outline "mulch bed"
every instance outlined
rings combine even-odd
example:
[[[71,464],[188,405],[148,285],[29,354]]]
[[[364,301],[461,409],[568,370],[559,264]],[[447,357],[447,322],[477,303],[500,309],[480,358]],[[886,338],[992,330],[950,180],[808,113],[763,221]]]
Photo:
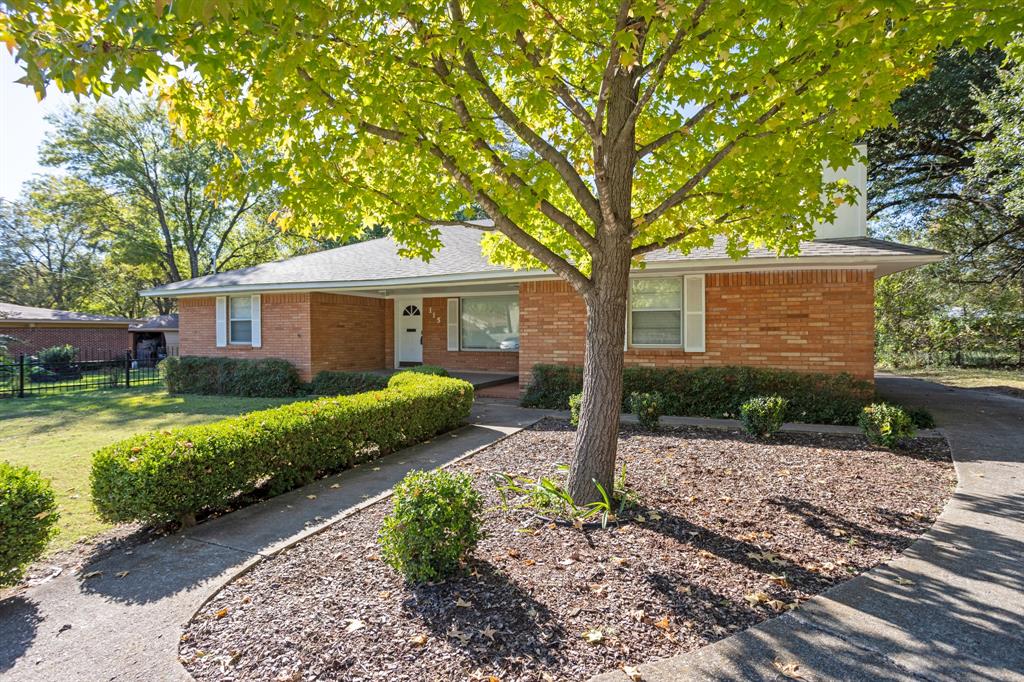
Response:
[[[801,601],[896,555],[933,523],[956,483],[945,441],[918,439],[896,453],[871,448],[861,437],[785,434],[763,443],[738,433],[693,429],[646,432],[626,427],[620,435],[619,462],[627,464],[629,484],[640,496],[639,519],[606,529],[584,530],[538,521],[530,512],[502,510],[490,474],[503,471],[534,477],[554,474],[554,465],[570,458],[573,432],[565,422],[546,420],[483,451],[456,467],[472,474],[491,507],[484,516],[487,535],[460,576],[441,584],[410,587],[380,559],[375,536],[390,503],[373,505],[257,567],[226,587],[187,625],[180,648],[181,661],[198,680],[584,680],[593,674],[695,649],[795,607]]]

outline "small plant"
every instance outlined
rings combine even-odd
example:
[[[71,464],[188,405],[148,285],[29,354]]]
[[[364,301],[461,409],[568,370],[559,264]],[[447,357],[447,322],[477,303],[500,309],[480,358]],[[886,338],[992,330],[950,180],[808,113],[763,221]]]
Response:
[[[42,367],[52,372],[60,373],[69,370],[74,361],[78,351],[75,347],[68,344],[50,347],[38,351],[37,358]]]
[[[599,517],[602,527],[617,520],[626,510],[636,505],[638,496],[626,486],[626,468],[624,464],[619,476],[615,481],[613,493],[610,497],[604,487],[594,482],[602,499],[585,505],[577,505],[563,485],[548,476],[534,479],[503,473],[495,475],[494,479],[497,490],[502,500],[502,508],[530,509],[537,513],[573,523],[578,526],[595,517]],[[568,471],[567,465],[556,465],[556,470],[563,475]],[[509,503],[510,494],[521,499],[514,506]]]
[[[859,424],[865,435],[871,443],[889,448],[896,447],[903,439],[913,437],[915,433],[915,427],[909,414],[900,407],[884,403],[875,403],[864,408],[859,419]]]
[[[579,424],[583,394],[577,393],[569,396],[568,403],[570,411],[570,422],[572,426],[577,427],[580,425]]]
[[[911,420],[914,426],[921,429],[932,429],[936,427],[936,423],[933,415],[928,410],[921,408],[904,408]]]
[[[49,541],[57,531],[56,524],[59,517],[52,487],[38,473],[0,461],[0,587],[16,584],[21,578],[27,565],[40,556]]]
[[[385,562],[403,575],[409,582],[418,583],[442,579],[454,573],[483,537],[479,515],[483,504],[481,496],[472,486],[472,478],[466,473],[453,474],[443,469],[429,472],[415,471],[408,474],[395,488],[393,509],[385,519],[379,535],[379,541]]]
[[[636,415],[642,427],[649,430],[658,430],[660,418],[663,414],[664,400],[661,394],[656,392],[632,392],[629,397],[629,407],[631,412]]]
[[[756,437],[770,437],[779,431],[784,421],[786,411],[789,403],[786,399],[776,395],[751,398],[740,407],[740,418],[743,428],[747,433]]]

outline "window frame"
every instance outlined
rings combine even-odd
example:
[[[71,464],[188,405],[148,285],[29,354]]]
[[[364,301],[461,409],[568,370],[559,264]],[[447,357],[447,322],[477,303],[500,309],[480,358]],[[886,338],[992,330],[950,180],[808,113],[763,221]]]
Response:
[[[478,299],[500,297],[514,298],[518,309],[519,301],[519,294],[516,292],[496,292],[494,293],[486,293],[455,297],[458,301],[457,335],[458,341],[458,352],[512,353],[518,353],[518,350],[506,350],[499,348],[469,348],[464,345],[463,340],[463,322],[462,318],[465,308],[464,303],[466,299]],[[450,350],[447,352],[456,352]]]
[[[227,302],[226,321],[228,345],[245,346],[252,346],[253,340],[253,307],[252,296],[246,295],[240,295],[238,296],[227,296]],[[249,318],[237,318],[233,316],[233,310],[232,301],[238,299],[249,299]],[[232,325],[235,322],[248,322],[250,331],[248,340],[234,340]]]
[[[682,275],[648,275],[639,277],[630,277],[627,300],[627,348],[650,349],[684,349],[685,345],[686,318],[685,303],[685,281]],[[634,332],[633,317],[634,310],[633,305],[633,282],[646,279],[678,280],[679,284],[679,308],[644,308],[637,312],[678,312],[680,317],[679,332],[679,343],[665,344],[635,343],[633,336]]]

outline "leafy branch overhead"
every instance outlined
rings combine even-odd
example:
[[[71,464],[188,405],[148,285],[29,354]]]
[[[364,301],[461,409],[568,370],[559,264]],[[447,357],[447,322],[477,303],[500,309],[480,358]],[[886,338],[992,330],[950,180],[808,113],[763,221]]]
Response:
[[[821,161],[843,167],[855,159],[851,144],[868,128],[889,122],[888,105],[903,88],[929,70],[931,47],[959,39],[968,47],[1006,38],[1022,24],[1016,3],[854,2],[750,2],[731,0],[605,2],[486,0],[475,2],[321,2],[258,3],[248,0],[119,1],[95,0],[71,4],[33,0],[11,0],[4,7],[0,32],[26,66],[26,80],[40,90],[49,79],[68,91],[96,95],[147,83],[163,92],[182,124],[213,135],[253,162],[253,177],[281,188],[291,224],[349,233],[371,223],[388,222],[412,255],[428,256],[438,238],[422,224],[448,222],[468,205],[477,204],[494,220],[498,234],[487,235],[486,247],[494,260],[517,267],[543,264],[585,293],[592,284],[590,267],[611,242],[628,242],[633,258],[664,244],[687,249],[726,234],[736,255],[752,240],[789,252],[813,233],[813,221],[830,219],[836,202],[856,200],[841,184],[825,188],[833,200],[821,201]]]

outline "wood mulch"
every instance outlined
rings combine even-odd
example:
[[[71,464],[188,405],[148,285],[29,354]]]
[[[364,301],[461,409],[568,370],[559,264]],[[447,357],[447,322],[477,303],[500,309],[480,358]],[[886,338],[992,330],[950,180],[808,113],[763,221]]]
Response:
[[[688,428],[647,432],[625,426],[620,436],[619,462],[627,465],[629,485],[641,498],[636,520],[606,529],[584,530],[539,521],[527,511],[503,511],[490,476],[498,471],[530,476],[555,475],[554,466],[570,458],[574,431],[563,421],[546,420],[456,465],[474,476],[490,507],[483,517],[487,533],[461,575],[442,584],[409,586],[381,560],[375,535],[391,503],[373,505],[262,564],[227,586],[186,627],[180,647],[181,661],[197,680],[583,680],[594,674],[692,650],[788,610],[807,598],[897,555],[930,525],[954,489],[955,479],[945,441],[918,439],[897,453],[872,448],[861,437],[784,433],[765,443],[738,433]]]

